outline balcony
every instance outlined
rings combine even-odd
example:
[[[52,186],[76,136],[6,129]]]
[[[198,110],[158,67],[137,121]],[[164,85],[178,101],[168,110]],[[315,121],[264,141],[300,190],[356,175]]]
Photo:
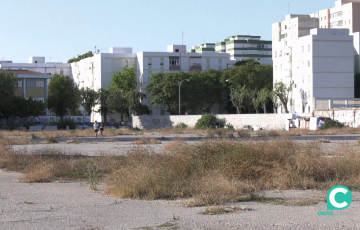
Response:
[[[170,71],[180,71],[181,70],[181,66],[179,65],[170,65],[169,68]]]
[[[194,70],[201,71],[202,71],[202,69],[201,65],[191,65],[190,67],[190,71],[196,71]]]

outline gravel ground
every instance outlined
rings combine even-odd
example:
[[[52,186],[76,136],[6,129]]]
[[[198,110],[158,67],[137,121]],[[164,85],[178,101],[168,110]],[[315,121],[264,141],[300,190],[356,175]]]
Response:
[[[228,206],[244,207],[250,211],[236,211],[232,213],[220,215],[203,215],[198,213],[205,211],[205,207],[185,207],[183,201],[143,201],[113,198],[90,190],[87,183],[51,183],[33,184],[21,183],[16,180],[23,175],[18,173],[0,172],[0,229],[115,229],[175,229],[233,229],[360,229],[360,193],[353,193],[354,200],[348,209],[340,211],[335,211],[333,216],[318,216],[317,211],[325,211],[326,207],[325,203],[312,206],[288,206],[250,202],[228,204]],[[295,198],[303,198],[326,197],[326,192],[306,190],[308,191],[266,191],[265,197]]]

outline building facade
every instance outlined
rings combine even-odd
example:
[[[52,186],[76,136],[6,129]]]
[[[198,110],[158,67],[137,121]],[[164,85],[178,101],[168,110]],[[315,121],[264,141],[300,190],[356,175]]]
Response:
[[[274,84],[280,81],[291,87],[289,94],[289,99],[288,108],[290,112],[301,113],[312,113],[316,106],[316,99],[350,99],[354,98],[354,74],[359,72],[360,68],[359,54],[360,48],[359,34],[360,28],[360,1],[343,0],[335,1],[335,7],[323,10],[313,14],[307,15],[287,15],[285,21],[272,24],[273,63],[273,67]],[[281,112],[282,108],[277,112]]]
[[[234,35],[236,36],[231,36],[225,39],[221,42],[215,43],[207,43],[201,44],[197,46],[193,46],[191,50],[187,51],[193,53],[207,52],[226,53],[230,55],[230,60],[229,64],[233,65],[237,61],[249,58],[259,62],[261,64],[272,64],[272,41],[262,40],[260,36],[242,35]]]
[[[47,98],[48,82],[52,75],[45,74],[32,71],[24,70],[1,70],[0,68],[0,72],[11,73],[12,73],[17,76],[18,80],[18,86],[15,92],[15,96],[17,96],[22,97],[27,99],[31,97],[35,100],[44,102],[44,104],[47,100]],[[47,108],[45,112],[44,110],[44,115],[48,116],[48,112]]]
[[[32,71],[44,74],[52,75],[57,74],[62,74],[68,76],[72,76],[71,65],[67,63],[55,62],[47,62],[45,61],[45,57],[30,57],[28,63],[14,63],[11,61],[6,61],[0,62],[0,69],[5,70],[25,70]]]
[[[348,29],[350,33],[360,32],[360,1],[350,0],[337,0],[334,7],[322,10],[311,15],[313,17],[317,17],[320,23],[319,28],[339,28]]]

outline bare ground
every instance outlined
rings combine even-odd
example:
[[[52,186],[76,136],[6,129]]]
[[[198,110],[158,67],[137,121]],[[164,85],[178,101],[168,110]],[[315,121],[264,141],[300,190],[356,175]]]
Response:
[[[317,216],[318,211],[326,211],[326,203],[309,206],[288,206],[280,205],[276,202],[247,202],[230,204],[226,205],[233,208],[237,207],[235,211],[227,214],[217,215],[203,215],[198,213],[205,211],[205,207],[185,207],[186,201],[143,201],[113,198],[102,194],[100,185],[100,191],[90,191],[88,183],[49,183],[33,184],[21,183],[16,180],[24,175],[17,173],[12,173],[0,171],[0,229],[360,229],[360,193],[354,192],[352,204],[346,210],[334,212],[334,216]],[[290,200],[326,198],[326,191],[266,191],[263,197],[275,197]]]

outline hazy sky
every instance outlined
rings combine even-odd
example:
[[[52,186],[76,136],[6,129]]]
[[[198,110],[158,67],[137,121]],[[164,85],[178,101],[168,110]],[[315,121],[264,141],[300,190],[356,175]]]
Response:
[[[133,47],[133,52],[150,51],[166,51],[167,45],[176,44],[181,44],[181,31],[184,30],[184,43],[188,48],[205,42],[218,42],[229,36],[246,34],[259,35],[264,39],[271,40],[271,23],[283,21],[288,11],[288,2],[291,14],[310,14],[334,5],[335,1],[321,0],[226,0],[106,0],[0,0],[0,59],[26,63],[30,56],[45,56],[47,61],[54,61],[65,62],[72,57],[89,51],[93,51],[95,46],[103,52],[108,52],[110,47]]]

